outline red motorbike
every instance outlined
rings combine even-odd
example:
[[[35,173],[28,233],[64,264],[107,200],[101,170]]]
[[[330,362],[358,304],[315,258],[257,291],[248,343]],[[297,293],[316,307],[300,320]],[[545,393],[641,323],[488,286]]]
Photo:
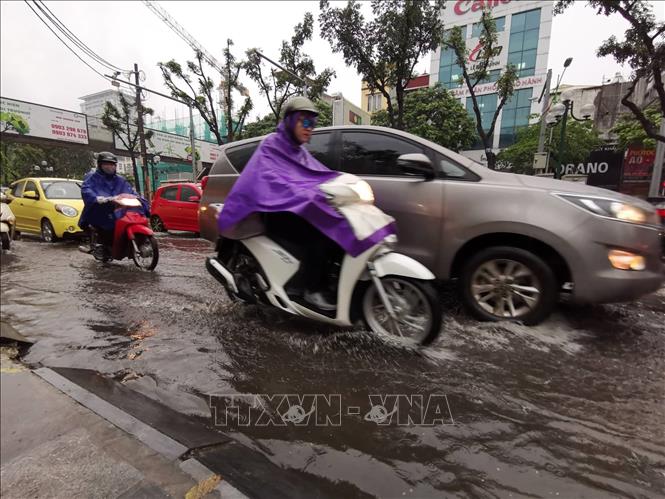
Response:
[[[83,252],[90,253],[99,261],[121,260],[131,256],[136,266],[143,270],[152,270],[156,267],[159,257],[158,245],[150,226],[148,218],[144,215],[141,201],[133,195],[122,194],[111,199],[122,212],[122,216],[116,221],[112,243],[110,247],[102,242],[98,231],[93,229],[89,248],[83,247],[78,248]]]

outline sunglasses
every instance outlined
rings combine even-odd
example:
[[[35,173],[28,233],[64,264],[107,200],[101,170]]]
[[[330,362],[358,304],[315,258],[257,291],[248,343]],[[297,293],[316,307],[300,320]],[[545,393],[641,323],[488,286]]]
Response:
[[[316,118],[303,118],[301,123],[302,123],[303,128],[307,129],[311,129],[315,128],[317,122]]]

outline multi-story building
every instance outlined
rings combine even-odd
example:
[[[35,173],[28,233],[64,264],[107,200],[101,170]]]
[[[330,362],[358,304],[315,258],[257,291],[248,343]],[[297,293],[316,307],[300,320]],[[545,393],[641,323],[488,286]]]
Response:
[[[387,100],[381,92],[377,91],[371,91],[363,80],[361,91],[361,105],[362,109],[371,115],[373,113],[378,111],[387,109]],[[419,76],[413,77],[407,84],[405,88],[406,93],[420,89],[429,87],[430,75],[425,73]],[[394,96],[394,90],[391,88],[390,94]],[[390,97],[394,100],[394,97]]]
[[[594,126],[600,133],[602,139],[612,143],[616,138],[612,130],[622,116],[627,115],[631,116],[632,112],[622,104],[622,98],[628,93],[634,82],[625,80],[618,72],[615,77],[598,85],[561,85],[559,89],[559,99],[565,99],[573,102],[574,110],[580,110],[584,105],[592,104],[595,110],[593,118]],[[656,103],[658,98],[654,85],[653,78],[645,78],[638,81],[632,94],[631,99],[639,108],[644,109]],[[662,75],[665,79],[665,70]]]
[[[449,0],[441,13],[445,28],[460,26],[469,52],[467,67],[473,69],[480,48],[479,39],[482,28],[480,22],[483,9],[489,8],[496,22],[498,39],[498,45],[502,48],[499,56],[490,63],[490,74],[488,80],[477,85],[475,89],[481,112],[483,126],[488,129],[499,102],[495,81],[509,63],[517,68],[519,77],[514,95],[505,105],[498,118],[492,142],[494,152],[515,142],[517,128],[528,125],[530,115],[541,111],[540,105],[536,102],[546,81],[548,59],[553,11],[553,2],[541,0]],[[461,71],[452,49],[441,47],[432,54],[429,84],[433,86],[438,83],[450,90],[473,116],[473,103],[466,85],[460,82]],[[482,144],[478,142],[472,150],[463,153],[478,161],[485,162],[485,153]]]
[[[103,114],[105,103],[108,101],[118,107],[120,106],[118,96],[121,90],[111,89],[110,89],[80,97],[78,98],[84,102],[80,104],[81,112],[91,117],[101,118]],[[134,102],[135,96],[126,92],[123,92],[124,96],[131,102]]]
[[[325,93],[321,96],[321,100],[332,106],[332,117],[333,125],[366,125],[370,124],[371,114],[351,102],[342,95],[342,93],[338,93],[331,95]]]

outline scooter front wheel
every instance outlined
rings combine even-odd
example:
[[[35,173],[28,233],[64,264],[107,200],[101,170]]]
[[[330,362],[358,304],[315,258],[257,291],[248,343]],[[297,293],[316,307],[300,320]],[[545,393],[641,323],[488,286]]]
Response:
[[[430,282],[396,276],[386,276],[380,279],[393,314],[387,309],[377,287],[373,283],[368,286],[362,299],[362,311],[365,322],[369,329],[377,333],[392,336],[422,345],[429,345],[440,333],[442,318],[442,307],[437,293],[434,287]]]
[[[135,237],[131,252],[133,260],[136,266],[143,270],[153,271],[157,264],[159,259],[159,251],[156,239],[152,236],[148,236],[141,234],[137,234]]]
[[[2,246],[2,250],[9,250],[10,248],[10,239],[9,232],[2,232],[1,235],[1,239],[2,243],[1,248]]]

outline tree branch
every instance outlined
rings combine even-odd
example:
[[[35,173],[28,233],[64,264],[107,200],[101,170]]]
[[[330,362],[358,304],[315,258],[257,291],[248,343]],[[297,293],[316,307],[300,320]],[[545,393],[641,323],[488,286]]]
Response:
[[[647,136],[661,142],[665,142],[665,136],[658,133],[653,125],[642,110],[633,102],[630,99],[640,78],[636,78],[633,82],[627,94],[622,98],[621,103],[631,111],[642,126]]]

